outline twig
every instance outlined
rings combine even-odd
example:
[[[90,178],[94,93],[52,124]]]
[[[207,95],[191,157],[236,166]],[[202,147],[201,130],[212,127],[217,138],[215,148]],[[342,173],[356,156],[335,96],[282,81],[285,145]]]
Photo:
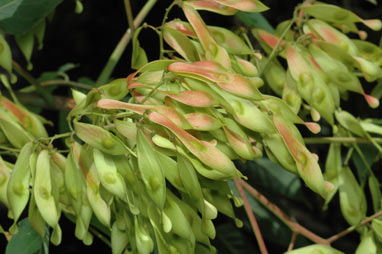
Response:
[[[382,138],[375,138],[373,137],[369,139],[370,138],[365,138],[347,137],[319,137],[315,138],[304,138],[304,142],[307,144],[320,144],[339,143],[372,143],[372,141],[376,142],[377,143],[382,143]]]
[[[274,204],[270,202],[267,198],[260,193],[250,185],[242,180],[238,180],[243,188],[247,191],[262,204],[269,210],[274,214],[288,226],[292,231],[300,234],[304,236],[314,242],[319,244],[323,244],[325,245],[329,244],[329,241],[317,235],[294,221],[287,215],[278,207]]]
[[[171,10],[178,2],[177,0],[174,0],[171,5],[167,8],[163,19],[162,22],[161,26],[160,41],[160,55],[159,59],[162,59],[164,55],[163,37],[163,27],[166,21],[167,21],[168,15]]]
[[[261,252],[263,254],[267,254],[268,252],[266,247],[261,233],[255,217],[251,208],[248,201],[242,186],[241,183],[243,182],[239,179],[234,179],[234,181],[240,195],[244,202],[244,207],[245,209],[250,222],[256,238]]]
[[[90,90],[95,87],[93,87],[93,86],[77,82],[71,81],[69,81],[57,79],[58,80],[50,80],[42,82],[41,81],[41,86],[44,87],[56,85],[60,85],[69,86],[73,87],[78,88],[89,90]]]
[[[132,37],[131,29],[130,28],[126,30],[126,31],[120,40],[112,53],[109,58],[108,61],[104,67],[96,82],[98,86],[99,85],[106,83],[113,71],[121,56]],[[134,20],[134,26],[135,28],[139,26],[157,1],[158,0],[148,0],[146,4],[144,6],[140,11]]]
[[[359,227],[364,225],[368,223],[374,219],[382,216],[382,211],[378,212],[373,215],[364,219],[363,221],[356,225],[354,225],[337,234],[333,236],[328,238],[327,240],[330,244],[331,243],[339,239],[352,232]]]
[[[298,234],[297,232],[293,232],[292,237],[290,243],[288,247],[288,250],[286,251],[289,251],[293,249],[294,247],[295,242],[297,238]]]
[[[108,246],[111,247],[111,243],[110,242],[104,235],[99,232],[94,228],[93,227],[89,227],[89,231],[90,231],[102,241]]]
[[[130,30],[132,35],[134,35],[135,29],[134,21],[133,16],[132,10],[131,7],[130,0],[124,0],[125,10],[126,8],[126,13],[127,17]]]
[[[288,25],[283,32],[279,38],[279,39],[276,45],[273,49],[266,62],[265,62],[264,66],[260,71],[259,76],[261,77],[262,75],[266,70],[270,63],[276,55],[277,51],[278,51],[281,44],[281,43],[286,35],[288,31],[289,31],[296,19],[295,16],[289,23]]]
[[[18,74],[19,74],[29,83],[34,86],[35,86],[36,90],[44,99],[48,104],[52,106],[54,102],[53,101],[53,97],[47,91],[42,88],[40,83],[28,72],[23,69],[17,62],[13,60],[12,63],[12,65]]]

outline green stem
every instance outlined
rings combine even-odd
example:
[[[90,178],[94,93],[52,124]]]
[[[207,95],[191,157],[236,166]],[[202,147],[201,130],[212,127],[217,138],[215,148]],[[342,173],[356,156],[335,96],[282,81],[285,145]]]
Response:
[[[130,30],[132,35],[134,35],[135,29],[134,21],[133,16],[133,15],[130,2],[129,0],[124,0],[124,1],[126,12],[127,17]]]
[[[70,86],[73,87],[87,90],[91,90],[93,87],[93,86],[86,84],[81,83],[72,81],[61,80],[57,79],[59,80],[50,80],[42,82],[41,81],[41,86],[44,87],[58,85]]]
[[[0,146],[0,150],[5,150],[15,152],[20,152],[20,149],[9,147],[4,146]]]
[[[364,225],[377,218],[382,216],[382,211],[378,212],[373,215],[364,219],[363,221],[356,225],[351,226],[343,231],[327,239],[328,242],[331,243],[341,238],[357,229],[359,227]]]
[[[168,15],[171,10],[178,2],[177,0],[174,0],[171,5],[167,8],[163,19],[162,22],[161,26],[160,41],[160,55],[159,59],[162,59],[164,55],[163,34],[163,28],[166,21],[167,21]]]
[[[320,144],[339,143],[372,143],[374,142],[378,143],[382,143],[382,138],[367,138],[347,137],[319,137],[317,138],[304,138],[304,142],[307,144]]]
[[[51,107],[54,103],[53,97],[45,90],[43,88],[39,82],[29,73],[22,68],[17,62],[13,60],[12,63],[13,66],[17,73],[21,75],[22,77],[32,85],[35,86],[36,90],[44,99]]]
[[[283,32],[280,37],[276,45],[273,49],[266,62],[265,61],[264,67],[260,70],[259,77],[261,77],[264,72],[265,72],[268,67],[270,63],[276,55],[277,51],[278,51],[281,44],[281,43],[286,35],[288,31],[289,31],[296,19],[295,15],[294,14],[294,18],[290,21],[288,25]]]
[[[113,71],[121,56],[132,37],[131,29],[129,27],[120,40],[112,53],[109,58],[108,61],[104,67],[96,82],[97,85],[101,85],[106,83],[109,79]],[[133,24],[135,28],[139,26],[141,24],[152,8],[157,1],[158,0],[148,0],[144,7],[142,8],[134,20]]]
[[[89,227],[89,231],[90,231],[97,237],[102,241],[108,246],[111,247],[111,244],[109,240],[102,234],[92,227]]]

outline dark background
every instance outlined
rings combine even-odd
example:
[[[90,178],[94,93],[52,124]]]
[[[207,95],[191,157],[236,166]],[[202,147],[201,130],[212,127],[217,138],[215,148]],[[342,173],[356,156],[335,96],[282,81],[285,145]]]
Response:
[[[31,73],[37,78],[43,72],[56,70],[65,63],[73,63],[80,65],[68,73],[73,81],[83,77],[87,77],[95,81],[111,53],[128,26],[123,1],[97,1],[83,0],[84,10],[80,15],[74,13],[74,1],[65,0],[57,9],[53,20],[47,27],[43,50],[33,52],[32,61],[35,67]],[[79,253],[99,251],[103,253],[110,253],[110,248],[96,238],[92,246],[88,247],[74,237],[74,225],[63,217],[60,223],[63,229],[63,241],[59,247],[51,247],[50,253]],[[339,232],[346,224],[341,217],[327,218],[322,218],[320,208],[315,214],[305,215],[301,213],[298,219],[314,232],[330,233],[332,226],[334,231]],[[291,18],[294,7],[303,1],[291,0],[265,0],[262,2],[272,9],[263,14],[273,26],[284,20]],[[364,0],[349,0],[347,1],[325,1],[346,7],[365,18],[382,18],[382,7],[373,5]],[[159,55],[159,46],[157,34],[148,29],[142,32],[139,38],[142,47],[146,50],[149,60],[156,60]],[[210,25],[218,25],[234,29],[241,23],[233,17],[222,16],[209,13],[202,13],[205,22]],[[168,0],[159,0],[145,20],[149,25],[160,26],[166,8],[172,2]],[[130,44],[115,69],[112,76],[116,78],[126,77],[131,71],[130,66],[131,48]],[[368,109],[367,105],[362,102],[356,104],[344,102],[343,107],[357,115],[361,113],[375,116],[376,112]],[[343,250],[353,251],[358,240],[357,233],[334,243]],[[278,235],[275,235],[276,241],[267,239],[267,245],[271,253],[280,253],[285,250],[276,244]],[[10,221],[6,219],[6,210],[0,206],[0,224],[6,228],[10,225]],[[176,7],[169,14],[169,19],[178,18],[185,19],[180,9]],[[255,239],[252,232],[244,230],[246,240],[253,242],[253,251],[257,249]],[[132,0],[132,7],[135,15],[146,1]],[[381,34],[368,30],[370,40],[378,44]],[[53,120],[57,117],[56,111],[43,110],[42,114]],[[68,89],[57,89],[55,95],[68,96]],[[0,235],[0,253],[5,249],[5,239]],[[25,66],[22,58],[15,48],[14,53],[17,60]],[[221,253],[225,253],[221,243],[217,240],[215,243]],[[220,215],[217,224],[226,222],[226,218]],[[25,81],[20,78],[20,86],[26,86]],[[338,212],[340,207],[331,207]],[[316,223],[322,219],[322,226]],[[249,249],[247,253],[252,253]]]

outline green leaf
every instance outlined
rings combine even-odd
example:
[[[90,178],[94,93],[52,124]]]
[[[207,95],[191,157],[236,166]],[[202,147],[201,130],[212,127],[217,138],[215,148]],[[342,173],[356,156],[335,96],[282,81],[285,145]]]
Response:
[[[217,243],[218,251],[223,253],[230,254],[244,254],[248,253],[248,250],[252,250],[256,249],[256,246],[251,239],[242,232],[239,228],[235,227],[233,223],[226,223],[220,225],[216,227],[217,235],[216,241]]]
[[[35,254],[39,253],[42,247],[42,239],[34,230],[30,224],[27,218],[20,221],[19,225],[19,229],[18,233],[13,236],[8,244],[6,248],[6,254]]]
[[[23,1],[24,0],[0,0],[0,20],[2,20],[13,16],[19,6]]]
[[[7,33],[14,35],[19,35],[23,34],[31,29],[36,25],[43,19],[49,15],[56,7],[56,6],[62,2],[62,0],[23,0],[13,15],[0,21],[0,28]],[[1,16],[1,9],[0,14]]]
[[[273,162],[266,158],[261,158],[254,161],[249,161],[246,163],[237,162],[238,167],[240,170],[244,170],[244,174],[250,179],[254,179],[254,184],[259,185],[259,187],[264,188],[273,193],[295,200],[303,201],[302,190],[301,192],[302,185],[300,180],[298,176],[285,170],[277,164]]]
[[[275,30],[270,24],[264,17],[262,14],[258,13],[252,13],[242,12],[238,12],[236,15],[246,26],[251,27],[255,27],[263,29],[273,34],[275,33]]]
[[[135,31],[133,39],[133,47],[131,64],[131,68],[134,69],[138,69],[144,65],[148,62],[147,56],[143,48],[140,47],[140,44],[138,40],[138,36],[142,28],[142,27]]]
[[[352,160],[356,168],[359,179],[362,186],[364,185],[367,179],[369,173],[367,168],[371,168],[372,165],[375,161],[379,153],[375,146],[371,144],[357,144],[359,152],[355,152],[352,156]],[[358,153],[361,152],[361,154]]]

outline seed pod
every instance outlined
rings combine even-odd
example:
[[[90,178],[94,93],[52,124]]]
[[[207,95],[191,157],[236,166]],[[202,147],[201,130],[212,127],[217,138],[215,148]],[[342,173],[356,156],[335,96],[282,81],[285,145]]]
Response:
[[[140,219],[136,216],[134,218],[135,236],[136,244],[138,251],[139,254],[147,254],[151,253],[154,249],[154,243],[151,236]]]
[[[126,90],[127,84],[126,80],[121,78],[122,79],[116,79],[105,85],[98,88],[104,93],[105,98],[115,99],[116,100],[120,100],[124,98],[128,93],[128,92],[127,88]]]
[[[376,238],[380,241],[382,238],[382,220],[378,218],[377,219],[373,219],[371,223],[371,227],[373,231],[375,234]]]
[[[120,199],[125,201],[127,198],[127,192],[125,183],[121,175],[117,171],[116,166],[114,162],[114,156],[108,155],[103,153],[95,148],[93,151],[94,162],[98,177],[102,185],[109,191],[113,194],[120,198]]]
[[[249,160],[253,160],[256,156],[254,152],[247,136],[245,133],[236,122],[231,119],[227,118],[223,118],[223,121],[225,125],[223,128],[228,139],[234,151],[242,158]]]
[[[194,62],[199,60],[199,56],[198,55],[196,49],[194,45],[189,38],[179,31],[165,26],[163,30],[163,37],[166,42],[174,49],[186,60],[189,62]]]
[[[33,28],[34,36],[36,37],[38,44],[38,48],[40,51],[43,47],[43,40],[45,32],[46,24],[45,19],[43,19]]]
[[[280,63],[276,60],[271,60],[273,61],[270,61],[268,66],[264,73],[264,76],[267,83],[274,92],[278,95],[282,95],[286,80],[286,72],[285,70]],[[263,58],[260,63],[264,66],[268,59],[264,57]]]
[[[359,244],[356,250],[355,254],[363,254],[368,253],[372,254],[373,253],[377,254],[377,245],[374,238],[372,229],[370,230],[365,233],[362,234],[360,243]]]
[[[274,161],[282,166],[286,169],[293,173],[297,174],[298,172],[296,165],[296,164],[290,153],[283,140],[281,135],[277,134],[273,134],[271,135],[267,135],[263,136],[263,141],[266,146],[266,148],[267,154],[274,157]]]
[[[127,246],[129,240],[127,232],[123,231],[122,231],[118,228],[116,223],[113,223],[112,229],[111,232],[111,242],[112,254],[119,254],[123,253],[123,252]]]
[[[219,150],[210,143],[208,142],[196,139],[196,138],[183,130],[179,128],[170,121],[165,117],[157,113],[153,112],[149,114],[149,119],[153,122],[163,126],[167,128],[176,135],[187,148],[190,152],[199,158],[203,163],[212,168],[215,169],[228,177],[240,177],[240,175],[236,168],[230,159],[227,157]]]
[[[360,57],[356,57],[356,56],[352,58],[359,64],[357,66],[362,72],[366,81],[371,82],[375,81],[376,79],[381,77],[382,75],[382,69],[376,64],[370,61]]]
[[[48,137],[48,135],[41,121],[41,117],[36,115],[25,108],[19,105],[17,105],[12,102],[6,98],[2,96],[0,96],[0,105],[2,106],[10,112],[18,121],[22,126],[36,138],[43,138]]]
[[[226,50],[216,42],[204,22],[201,18],[196,10],[192,7],[186,4],[185,3],[182,7],[184,13],[187,19],[190,23],[198,37],[198,38],[206,53],[207,60],[211,60],[219,63],[226,68],[230,69],[231,63],[229,56]]]
[[[322,3],[317,3],[313,5],[305,5],[300,8],[307,14],[315,17],[319,19],[323,20],[337,24],[344,24],[360,22],[372,29],[377,31],[382,28],[382,24],[380,20],[364,20],[359,17],[351,11],[341,8],[335,5],[326,4]]]
[[[282,94],[282,98],[295,114],[299,113],[302,102],[302,100],[300,96],[297,91],[297,84],[296,82],[291,75],[290,71],[287,71],[286,78],[286,83],[283,90]]]
[[[5,69],[8,73],[12,73],[12,55],[11,50],[8,44],[5,39],[3,34],[1,34],[0,37],[0,66]]]
[[[26,143],[31,141],[33,139],[32,135],[31,135],[23,129],[16,123],[5,119],[4,117],[0,115],[0,127],[10,143],[15,147],[18,148],[22,148]]]
[[[349,167],[344,167],[341,172],[339,176],[339,189],[340,205],[342,213],[347,222],[351,225],[356,225],[366,216],[366,212],[367,206],[366,199],[363,191],[353,174]]]
[[[340,47],[349,53],[350,55],[355,56],[358,54],[357,48],[347,36],[323,21],[315,19],[310,19],[303,28],[305,34],[314,34],[316,37],[321,38],[325,41]]]
[[[193,246],[195,243],[195,236],[194,236],[190,225],[189,222],[178,205],[177,203],[182,202],[184,202],[178,199],[172,199],[169,195],[166,200],[166,202],[164,206],[163,211],[168,217],[171,221],[172,225],[171,232],[185,239],[189,240],[192,244]]]
[[[204,10],[214,12],[223,15],[234,15],[239,10],[226,6],[224,6],[216,2],[209,1],[207,0],[203,0],[199,1],[191,1],[186,3],[191,6],[197,10]]]
[[[33,144],[30,142],[24,145],[21,150],[11,174],[8,184],[7,189],[7,196],[9,204],[10,211],[13,213],[14,223],[10,229],[10,231],[14,233],[17,232],[17,228],[16,224],[21,214],[28,202],[29,198],[29,189],[30,173],[29,158],[33,152]]]
[[[222,126],[220,122],[214,117],[208,114],[196,112],[192,113],[190,113],[185,115],[185,116],[187,120],[191,125],[193,129],[201,131],[211,131],[219,129]]]
[[[308,246],[288,251],[284,254],[313,254],[317,253],[324,254],[344,254],[344,253],[333,248],[328,245],[313,244]]]
[[[337,121],[344,127],[348,130],[357,135],[361,137],[365,137],[368,135],[367,134],[363,129],[358,120],[352,115],[348,112],[343,110],[339,111],[336,111],[335,114]]]
[[[249,99],[258,100],[262,100],[262,95],[251,81],[237,73],[229,72],[224,67],[217,63],[210,61],[202,61],[200,62],[189,63],[177,62],[169,65],[168,70],[182,76],[193,78],[209,83],[214,83],[217,87],[234,95]],[[235,82],[235,86],[230,85]]]
[[[81,168],[82,173],[86,180],[86,199],[89,203],[97,218],[101,223],[107,227],[111,226],[110,225],[110,221],[111,215],[109,206],[101,196],[100,191],[100,181],[97,175],[94,162],[92,160],[92,148],[87,145],[83,145],[80,149],[80,151],[74,151],[73,155],[77,163]],[[81,201],[84,202],[84,199]]]
[[[11,170],[4,162],[1,156],[0,157],[0,202],[9,208],[9,205],[7,195],[7,188],[8,184],[11,174]]]
[[[382,49],[376,45],[370,42],[362,40],[355,40],[353,39],[352,41],[356,46],[358,50],[359,56],[372,62],[373,62],[379,66],[381,66],[382,62],[381,57],[380,57],[382,54]]]
[[[315,123],[305,122],[295,113],[285,104],[285,102],[277,97],[271,96],[266,96],[264,101],[260,103],[265,106],[268,110],[289,122],[297,124],[304,124],[311,132],[316,134],[320,132],[321,129],[319,125]]]
[[[256,66],[252,63],[236,56],[235,57],[233,61],[231,58],[233,70],[245,76],[250,77],[256,77],[258,74],[258,70]]]
[[[74,128],[78,137],[82,139],[86,143],[93,147],[98,149],[103,152],[113,155],[118,155],[127,154],[128,151],[124,144],[115,136],[113,134],[102,128],[94,125],[77,122],[74,122]]]
[[[199,210],[203,215],[204,212],[203,196],[202,192],[198,178],[198,177],[192,164],[188,159],[183,156],[179,154],[178,157],[177,163],[179,175],[183,186],[186,193],[191,197],[191,201]]]
[[[298,172],[301,177],[310,189],[321,195],[325,199],[326,199],[328,192],[332,190],[333,186],[324,181],[322,173],[317,161],[312,154],[308,151],[306,147],[298,141],[285,123],[280,119],[274,116],[274,121],[275,125],[282,137],[290,153],[295,161],[297,166]]]
[[[33,30],[29,30],[29,31],[21,35],[17,35],[15,36],[15,40],[24,56],[27,61],[27,68],[28,70],[32,70],[33,66],[30,61],[34,46],[34,32]]]
[[[44,219],[41,215],[36,204],[34,196],[34,194],[32,191],[31,196],[30,203],[28,209],[28,218],[29,222],[35,231],[39,234],[41,238],[44,238],[46,234],[46,223]]]
[[[57,225],[59,217],[58,215],[56,206],[52,191],[51,167],[50,156],[48,150],[42,150],[39,154],[36,165],[36,171],[34,185],[34,195],[37,207],[39,208],[41,215],[47,223],[47,224],[53,228]]]
[[[165,179],[163,171],[162,166],[166,166],[161,164],[152,147],[145,136],[142,130],[138,129],[137,138],[137,146],[138,164],[141,175],[147,191],[150,197],[159,208],[162,208],[164,204],[166,196],[166,190]]]
[[[61,243],[62,237],[62,231],[58,223],[53,229],[50,240],[53,244],[57,246]]]
[[[374,211],[377,212],[380,210],[381,204],[381,200],[382,196],[380,188],[380,185],[377,179],[374,175],[370,175],[369,178],[368,182],[369,188],[371,195],[373,206]]]

